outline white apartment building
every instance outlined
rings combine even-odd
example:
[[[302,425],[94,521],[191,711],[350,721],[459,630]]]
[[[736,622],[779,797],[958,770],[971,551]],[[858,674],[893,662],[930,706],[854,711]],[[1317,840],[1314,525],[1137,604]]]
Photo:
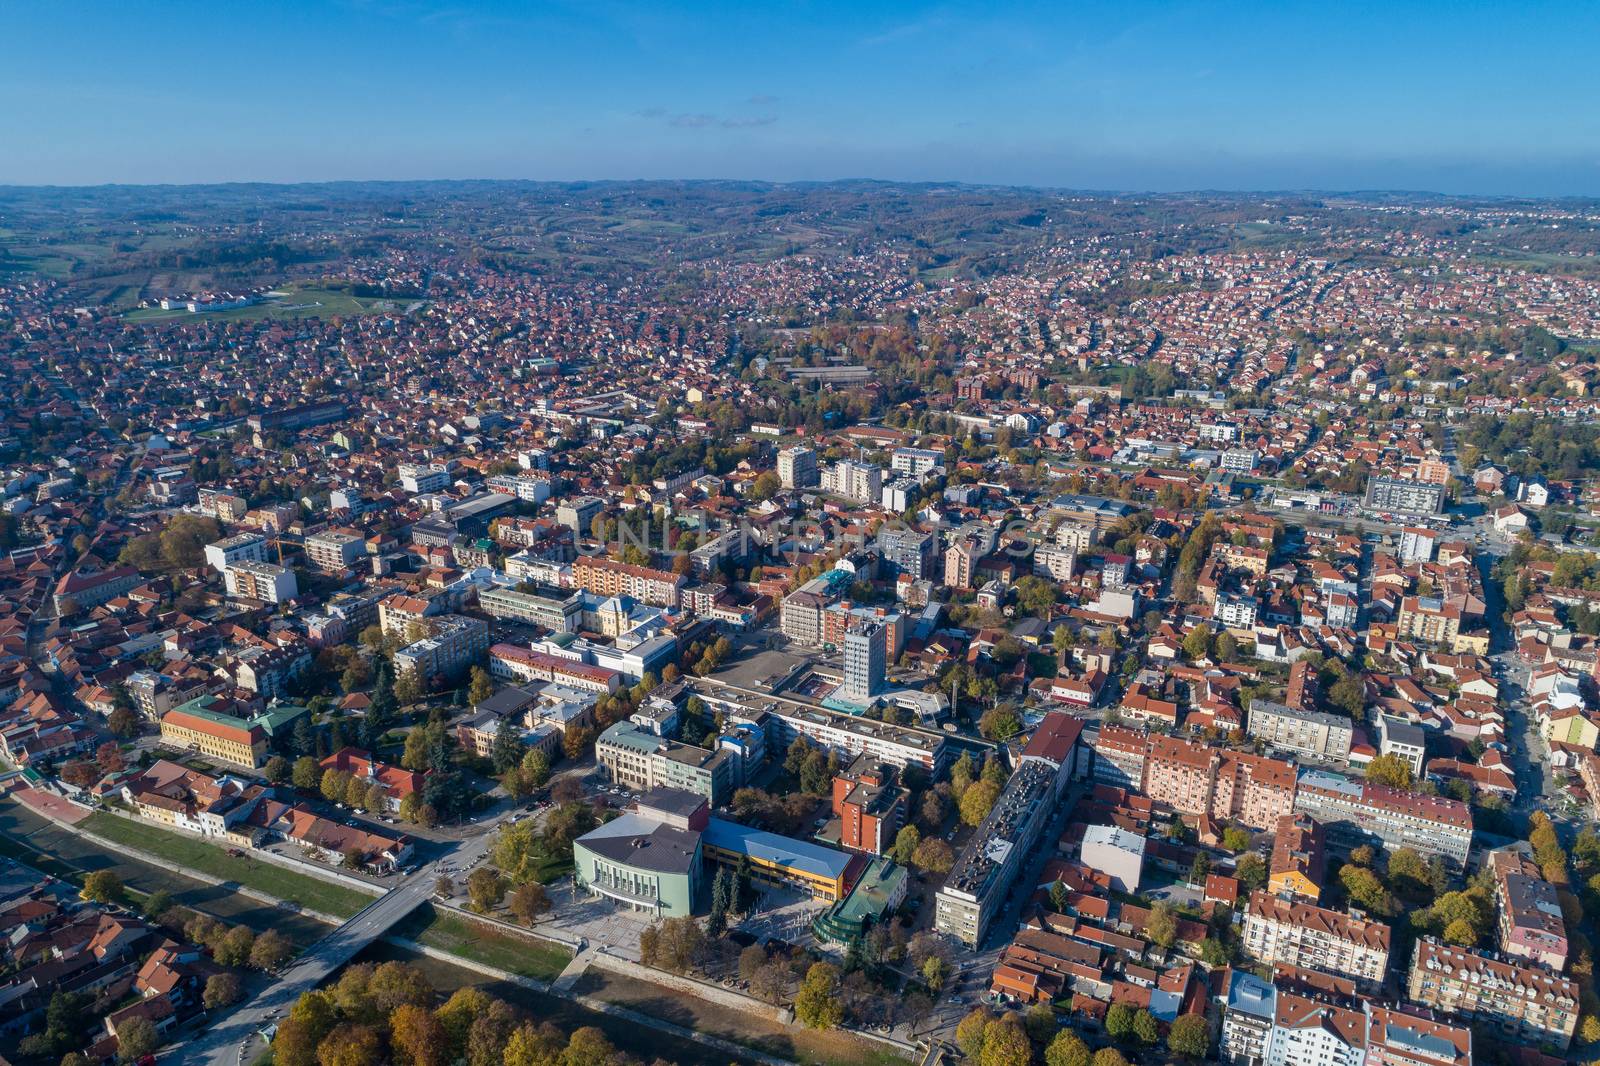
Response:
[[[1245,918],[1243,944],[1246,953],[1268,965],[1280,963],[1346,976],[1373,989],[1383,984],[1388,965],[1391,935],[1389,926],[1305,903],[1279,899],[1260,889],[1251,894]]]

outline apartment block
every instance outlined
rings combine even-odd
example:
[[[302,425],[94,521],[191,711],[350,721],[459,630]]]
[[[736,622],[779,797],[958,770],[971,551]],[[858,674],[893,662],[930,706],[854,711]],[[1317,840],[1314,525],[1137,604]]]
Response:
[[[1183,814],[1220,819],[1234,819],[1258,829],[1271,828],[1281,816],[1293,813],[1296,789],[1293,763],[1282,760],[1210,747],[1197,741],[1144,733],[1115,726],[1103,726],[1095,743],[1095,780],[1145,793],[1155,801]]]
[[[223,573],[226,589],[230,596],[276,604],[294,599],[299,594],[295,572],[285,567],[264,562],[252,561],[238,561],[227,566]]]
[[[639,792],[659,787],[674,788],[701,796],[713,807],[724,806],[739,782],[736,776],[740,764],[735,754],[720,748],[713,751],[663,738],[628,721],[614,723],[597,738],[595,748],[597,763],[606,769],[612,781]]]
[[[494,588],[480,591],[478,595],[479,610],[493,618],[510,619],[538,626],[559,633],[577,632],[582,611],[581,597],[577,594],[557,591],[547,592],[524,592],[507,588]]]
[[[1292,707],[1263,699],[1252,699],[1248,708],[1247,730],[1248,734],[1279,750],[1348,762],[1355,727],[1349,718],[1317,711]]]
[[[1549,1043],[1564,1051],[1571,1042],[1580,1015],[1578,983],[1535,963],[1513,960],[1446,944],[1425,936],[1418,940],[1407,983],[1407,998],[1417,1004],[1487,1025],[1509,1042],[1537,1045]]]
[[[1428,515],[1442,514],[1445,508],[1446,488],[1441,484],[1381,476],[1374,476],[1369,479],[1365,496],[1365,506],[1372,510],[1398,512],[1407,514]]]
[[[783,487],[789,489],[798,489],[817,486],[819,482],[819,469],[816,452],[811,448],[800,445],[796,445],[780,451],[777,458],[777,470]]]
[[[671,572],[633,565],[606,558],[582,557],[573,564],[573,578],[578,587],[602,597],[627,596],[646,604],[675,608],[679,605],[681,591],[687,579]]]
[[[1416,794],[1319,770],[1301,770],[1294,799],[1294,811],[1308,814],[1326,826],[1330,845],[1346,849],[1362,844],[1375,844],[1391,849],[1410,847],[1425,855],[1439,855],[1455,870],[1464,867],[1470,851],[1473,828],[1471,812],[1465,804],[1450,798]]]
[[[1500,950],[1508,956],[1540,963],[1558,973],[1564,970],[1570,947],[1563,914],[1555,887],[1544,880],[1537,865],[1513,848],[1503,848],[1491,853],[1489,866],[1495,878]]]
[[[1374,990],[1383,984],[1388,967],[1391,933],[1388,926],[1309,904],[1280,899],[1261,889],[1251,894],[1244,921],[1243,948],[1252,957],[1270,965],[1279,963],[1350,977],[1359,984]]]
[[[304,549],[308,559],[317,569],[327,572],[338,572],[352,567],[364,554],[365,548],[363,539],[356,534],[338,531],[325,531],[305,538]]]
[[[220,573],[225,572],[228,566],[234,563],[247,561],[262,562],[267,561],[267,539],[259,533],[243,533],[206,545],[205,558],[208,566]]]
[[[455,676],[483,657],[489,647],[489,628],[483,620],[459,615],[440,615],[429,620],[433,634],[396,652],[393,661],[397,671],[414,671],[421,679],[444,678]]]
[[[1270,858],[1268,890],[1277,898],[1296,897],[1315,903],[1320,897],[1326,871],[1326,849],[1322,826],[1306,814],[1281,816],[1274,829],[1273,846]]]
[[[898,776],[892,768],[863,754],[832,780],[832,812],[838,823],[838,845],[848,850],[881,855],[893,845],[896,834],[905,822],[910,793],[898,785]]]

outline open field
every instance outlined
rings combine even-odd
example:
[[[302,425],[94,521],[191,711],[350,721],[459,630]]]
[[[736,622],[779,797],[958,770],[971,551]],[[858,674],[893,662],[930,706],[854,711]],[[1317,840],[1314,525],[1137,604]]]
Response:
[[[329,927],[311,917],[275,908],[223,887],[196,881],[171,870],[121,853],[109,855],[93,843],[43,819],[10,800],[0,802],[0,854],[75,883],[87,872],[106,869],[116,874],[126,887],[141,896],[160,890],[167,891],[178,905],[213,916],[229,924],[245,924],[258,932],[273,927],[300,947],[307,945],[327,934]]]
[[[215,312],[192,313],[185,310],[164,310],[158,307],[142,308],[130,311],[123,317],[132,322],[149,322],[179,320],[204,321],[212,318],[244,321],[265,320],[288,320],[309,317],[327,317],[376,313],[400,313],[415,300],[406,299],[357,297],[345,292],[320,288],[285,289],[286,295],[270,298],[257,304]]]
[[[839,1031],[815,1031],[733,1010],[659,986],[591,968],[579,980],[572,991],[626,1007],[793,1062],[821,1066],[903,1066],[907,1061],[888,1048]]]
[[[229,880],[309,909],[340,916],[351,916],[371,902],[372,897],[362,892],[254,859],[247,854],[237,857],[205,841],[134,822],[113,814],[97,813],[84,820],[83,827],[99,836],[169,858],[177,865]]]

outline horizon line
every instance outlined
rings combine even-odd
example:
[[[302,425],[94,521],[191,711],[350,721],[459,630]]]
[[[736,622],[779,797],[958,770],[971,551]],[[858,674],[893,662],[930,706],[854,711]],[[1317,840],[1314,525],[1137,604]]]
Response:
[[[780,188],[873,185],[908,188],[934,188],[988,190],[1097,197],[1192,198],[1209,197],[1400,197],[1469,200],[1560,202],[1569,201],[1600,203],[1600,193],[1449,192],[1391,187],[1344,188],[1288,187],[1279,188],[1207,187],[1173,190],[1083,187],[1002,182],[978,182],[949,179],[904,179],[844,176],[822,179],[783,179],[722,177],[588,178],[461,177],[301,179],[290,181],[258,179],[194,182],[139,182],[29,183],[0,181],[0,192],[90,192],[106,190],[141,190],[262,188],[285,189],[338,186],[352,187],[392,185],[522,185],[556,187],[654,185],[735,185]]]

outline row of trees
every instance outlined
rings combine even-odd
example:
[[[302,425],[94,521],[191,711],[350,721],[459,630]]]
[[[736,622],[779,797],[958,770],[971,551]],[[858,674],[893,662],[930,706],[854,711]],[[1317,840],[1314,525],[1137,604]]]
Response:
[[[279,1027],[272,1046],[276,1066],[373,1066],[390,1061],[419,1066],[446,1066],[462,1062],[470,1066],[632,1066],[635,1060],[619,1052],[602,1031],[588,1026],[567,1034],[550,1023],[537,1023],[515,1007],[475,987],[461,988],[442,1004],[420,970],[408,964],[393,962],[380,965],[360,964],[348,968],[333,987],[303,993]]]
[[[1041,1061],[1047,1066],[1126,1066],[1128,1060],[1116,1047],[1093,1051],[1081,1037],[1069,1030],[1060,1030],[1055,1010],[1047,1004],[1037,1004],[1023,1012],[997,1014],[985,1007],[976,1008],[958,1023],[954,1040],[969,1060],[980,1066],[1030,1066]],[[1149,1011],[1115,1003],[1108,1010],[1105,1022],[1106,1033],[1119,1043],[1148,1048],[1163,1042],[1158,1021]],[[1166,1038],[1167,1049],[1178,1059],[1203,1059],[1210,1047],[1210,1032],[1203,1015],[1183,1015],[1171,1023]]]

